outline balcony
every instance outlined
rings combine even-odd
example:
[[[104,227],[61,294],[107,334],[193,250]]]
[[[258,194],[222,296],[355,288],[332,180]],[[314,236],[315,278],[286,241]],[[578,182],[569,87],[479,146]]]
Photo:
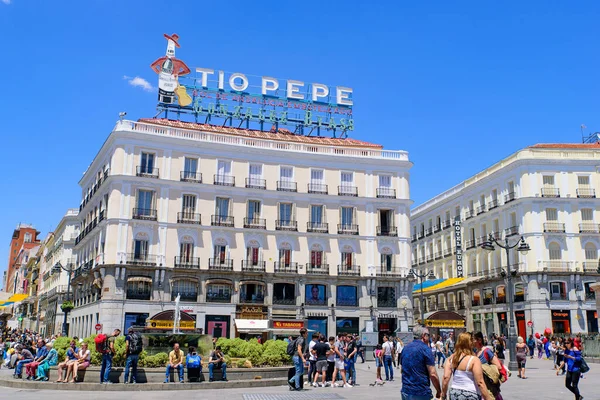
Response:
[[[207,302],[220,303],[231,303],[231,294],[223,293],[217,293],[213,294],[208,292],[206,300]]]
[[[233,187],[234,185],[235,187],[235,177],[231,175],[219,175],[215,174],[213,178],[213,181],[214,185],[229,186]]]
[[[470,239],[470,240],[465,241],[465,247],[467,250],[472,249],[476,247],[476,241],[474,239]]]
[[[519,233],[519,227],[517,226],[513,226],[509,228],[506,228],[504,231],[505,236],[508,237],[516,235],[520,234]]]
[[[230,227],[234,227],[234,218],[233,216],[213,215],[211,217],[211,225],[213,226]]]
[[[266,181],[265,179],[251,178],[246,178],[245,181],[245,187],[248,188],[259,189],[266,190]]]
[[[473,307],[480,306],[480,301],[478,300],[473,299],[472,301],[472,305]]]
[[[424,256],[418,258],[418,263],[419,265],[424,264],[425,264],[426,260]]]
[[[444,230],[449,228],[453,225],[452,224],[451,220],[447,219],[449,220],[442,221],[442,229]]]
[[[577,198],[594,198],[596,197],[595,193],[595,189],[589,188],[580,188],[576,189]]]
[[[543,224],[544,232],[553,233],[565,233],[565,225],[564,223],[552,222],[547,222]]]
[[[322,275],[329,275],[329,265],[327,264],[319,264],[307,263],[306,266],[306,270],[307,274]]]
[[[266,219],[258,218],[246,218],[248,217],[244,218],[244,228],[253,229],[266,229]]]
[[[157,210],[155,209],[138,208],[134,208],[133,211],[133,219],[143,220],[147,220],[156,221],[157,219]]]
[[[224,258],[212,258],[210,259],[209,260],[209,270],[212,271],[233,271],[233,260]]]
[[[556,198],[560,197],[560,190],[557,188],[542,188],[541,191],[541,196],[543,197]]]
[[[477,237],[476,244],[477,246],[481,246],[482,244],[488,240],[489,239],[485,236],[483,236],[478,238]]]
[[[579,232],[582,233],[600,233],[600,225],[595,223],[580,223],[579,226]]]
[[[491,210],[498,207],[499,206],[498,201],[497,199],[492,199],[488,204],[488,210]]]
[[[553,300],[568,300],[568,297],[567,293],[561,292],[559,293],[551,293],[550,295],[550,299]]]
[[[242,271],[247,272],[265,272],[266,268],[266,262],[264,261],[244,260],[243,259],[241,263],[242,269]]]
[[[568,272],[574,268],[572,268],[574,263],[570,261],[552,260],[546,261],[539,261],[540,266],[543,271],[554,272]]]
[[[328,233],[329,231],[328,227],[328,223],[316,222],[308,222],[307,225],[307,232],[322,233]]]
[[[595,260],[593,261],[584,261],[583,264],[583,271],[587,273],[597,273],[600,268],[600,262]]]
[[[376,197],[379,198],[390,198],[395,199],[396,197],[396,190],[392,188],[385,187],[381,187],[376,189]]]
[[[131,300],[150,300],[151,296],[151,290],[139,292],[136,290],[127,290],[126,295],[126,299]]]
[[[465,309],[465,305],[464,300],[459,300],[457,303],[457,308],[458,310],[462,310]]]
[[[202,175],[203,174],[189,171],[181,171],[180,174],[180,181],[185,182],[198,183],[202,183]]]
[[[426,262],[430,262],[434,260],[434,258],[433,254],[428,254],[426,257]]]
[[[338,195],[343,196],[358,197],[358,188],[355,186],[343,185],[345,186],[338,186]]]
[[[338,265],[338,275],[341,276],[360,276],[360,266],[356,265],[350,265],[345,264],[341,265]]]
[[[380,266],[378,267],[377,268],[377,276],[380,277],[398,277],[402,276],[400,268],[387,266]]]
[[[411,242],[416,242],[417,240],[417,234],[413,234],[411,237]],[[386,235],[381,235],[380,232],[382,232],[381,227],[377,226],[377,235],[380,236],[388,236]],[[388,228],[383,228],[386,229]]]
[[[185,212],[178,212],[177,215],[177,221],[178,223],[189,224],[196,224],[200,225],[201,223],[201,214],[187,211],[183,211]]]
[[[377,226],[377,236],[387,236],[394,237],[398,236],[397,227],[393,226]],[[413,234],[413,241],[417,241],[417,236]]]
[[[494,300],[493,297],[485,297],[483,300],[483,304],[486,305],[490,305],[494,304]]]
[[[378,307],[389,308],[396,308],[397,306],[397,300],[394,298],[380,298],[378,297],[377,301],[377,305]]]
[[[496,298],[496,304],[506,304],[506,297],[504,296],[500,296]]]
[[[434,253],[434,259],[437,260],[442,259],[443,257],[443,253],[442,251],[438,251]]]
[[[319,194],[328,194],[328,185],[324,184],[314,183],[310,183],[306,186],[308,186],[308,193]]]
[[[493,231],[495,232],[491,232],[492,237],[497,240],[501,240],[501,232],[499,231]]]
[[[285,220],[276,220],[276,230],[285,231],[296,231],[298,230],[297,225],[297,221]]]
[[[427,237],[432,235],[433,233],[433,229],[434,228],[430,227],[425,230],[425,236]]]
[[[479,215],[484,213],[488,210],[486,210],[486,206],[484,205],[477,207],[477,215]]]
[[[350,224],[338,224],[338,234],[342,235],[358,235],[359,233],[359,227],[358,225]]]
[[[474,217],[475,215],[475,210],[473,209],[468,209],[465,213],[465,219],[467,219],[467,220]]]
[[[174,265],[176,268],[193,269],[200,269],[200,259],[199,257],[177,256],[174,259]]]
[[[157,168],[150,168],[143,166],[137,166],[136,169],[136,176],[141,177],[151,178],[158,179],[159,177],[159,169]]]
[[[504,198],[504,202],[505,204],[510,202],[516,200],[516,193],[514,192],[509,192]]]
[[[274,265],[274,273],[293,274],[297,274],[298,272],[298,263],[296,262],[275,262]]]
[[[443,250],[443,258],[452,256],[452,250],[450,248]]]
[[[273,304],[276,305],[289,305],[291,306],[296,305],[296,298],[284,298],[274,297],[273,300]]]
[[[126,259],[127,264],[133,265],[148,266],[155,266],[157,257],[155,255],[151,255],[142,253],[128,253]]]
[[[277,181],[277,191],[293,192],[297,192],[297,183],[292,181]]]
[[[433,232],[436,233],[441,231],[441,225],[434,225],[433,228]]]

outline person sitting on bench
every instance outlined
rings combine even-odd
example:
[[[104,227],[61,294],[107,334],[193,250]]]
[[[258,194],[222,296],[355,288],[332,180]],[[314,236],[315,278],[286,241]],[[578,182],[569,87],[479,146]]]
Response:
[[[222,381],[227,381],[226,372],[227,366],[224,360],[224,355],[222,351],[220,346],[216,346],[215,350],[212,351],[210,355],[208,364],[209,372],[209,382],[214,382],[214,369],[221,369],[222,373]]]

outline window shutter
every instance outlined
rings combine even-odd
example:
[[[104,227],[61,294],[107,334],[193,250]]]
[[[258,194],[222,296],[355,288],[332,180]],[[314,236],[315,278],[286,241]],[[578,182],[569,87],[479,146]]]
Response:
[[[554,177],[552,176],[543,176],[543,183],[544,187],[553,187],[554,185]]]
[[[589,186],[590,182],[589,176],[578,176],[578,185],[582,187],[586,187]]]

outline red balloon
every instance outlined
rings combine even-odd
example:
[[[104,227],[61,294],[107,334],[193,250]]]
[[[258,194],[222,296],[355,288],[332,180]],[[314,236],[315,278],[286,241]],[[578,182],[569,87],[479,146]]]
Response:
[[[550,328],[546,328],[544,332],[545,335],[547,336],[551,335],[552,331]]]
[[[541,336],[540,333],[535,333],[535,337],[538,339],[540,339]]]

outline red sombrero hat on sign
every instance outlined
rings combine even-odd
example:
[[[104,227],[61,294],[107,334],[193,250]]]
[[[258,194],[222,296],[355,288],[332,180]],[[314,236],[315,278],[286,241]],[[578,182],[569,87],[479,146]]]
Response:
[[[172,40],[178,49],[179,47],[180,49],[180,45],[178,43],[179,36],[175,33],[171,35],[165,34],[164,33],[164,37],[168,40]]]

